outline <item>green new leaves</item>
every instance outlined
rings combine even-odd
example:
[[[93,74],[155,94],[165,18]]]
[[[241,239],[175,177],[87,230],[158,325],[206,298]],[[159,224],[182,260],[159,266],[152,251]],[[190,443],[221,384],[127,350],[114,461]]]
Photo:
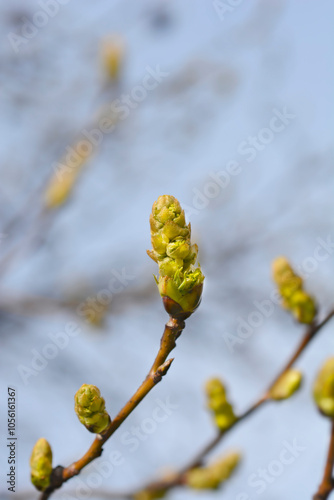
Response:
[[[200,467],[192,469],[186,473],[185,483],[191,488],[196,489],[217,489],[221,483],[225,481],[230,477],[240,461],[241,457],[239,453],[235,452],[231,452],[217,459],[217,460],[205,467]]]
[[[224,431],[231,427],[237,419],[232,406],[227,399],[225,386],[223,384],[218,378],[212,378],[207,381],[205,388],[206,393],[207,397],[207,402],[208,408],[212,411],[216,425],[222,431]]]
[[[101,395],[99,389],[93,385],[83,384],[75,395],[75,411],[81,423],[91,432],[99,434],[105,430],[110,422],[110,418],[105,408],[105,401]]]
[[[300,323],[311,324],[315,317],[317,310],[315,302],[313,298],[303,290],[303,280],[295,273],[287,259],[284,257],[278,257],[273,262],[272,266],[273,278],[279,289],[279,291],[282,297],[282,306],[290,311]]]
[[[325,362],[317,375],[313,388],[313,393],[314,399],[319,409],[324,415],[334,419],[334,357],[331,357]]]
[[[191,229],[190,224],[186,225],[184,212],[176,198],[168,195],[162,195],[153,205],[150,220],[152,250],[146,253],[159,265],[159,278],[157,282],[160,293],[164,300],[165,308],[170,315],[187,317],[197,308],[200,302],[204,277],[199,266],[195,266],[197,259],[198,248],[196,244],[191,244]]]
[[[30,460],[31,476],[31,481],[34,486],[39,490],[44,491],[50,484],[50,480],[52,469],[52,451],[50,446],[47,440],[41,437],[36,443],[33,448]]]

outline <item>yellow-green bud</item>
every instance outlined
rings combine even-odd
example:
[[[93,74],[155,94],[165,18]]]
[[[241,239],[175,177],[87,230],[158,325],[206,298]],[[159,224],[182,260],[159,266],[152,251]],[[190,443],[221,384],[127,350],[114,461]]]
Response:
[[[302,380],[302,373],[299,371],[294,369],[290,369],[280,377],[270,391],[270,395],[271,399],[276,400],[282,400],[290,398],[300,387]]]
[[[153,500],[160,499],[166,496],[166,490],[161,490],[153,491],[147,490],[143,490],[134,494],[134,500]]]
[[[52,471],[52,451],[50,446],[47,440],[41,437],[34,445],[30,459],[31,477],[31,482],[38,490],[43,491],[50,485],[50,479]]]
[[[44,194],[44,202],[47,209],[55,209],[62,205],[67,201],[71,194],[81,173],[84,166],[91,156],[92,151],[89,147],[85,152],[80,147],[80,155],[75,155],[74,160],[71,154],[71,161],[68,154],[58,165],[62,165],[62,170],[57,170],[51,178]],[[76,151],[80,146],[79,142],[72,147]]]
[[[106,429],[110,421],[110,418],[105,408],[105,399],[101,396],[100,391],[97,387],[93,385],[83,384],[75,395],[75,411],[81,423],[91,432],[100,434]]]
[[[164,301],[165,308],[170,315],[186,319],[199,305],[201,298],[204,277],[199,266],[195,266],[198,250],[197,245],[191,245],[191,229],[190,224],[186,225],[184,212],[176,198],[168,195],[162,195],[153,205],[150,219],[152,250],[147,253],[159,266],[159,279],[157,280],[159,291]]]
[[[334,357],[331,357],[325,362],[317,375],[313,388],[313,393],[314,399],[320,411],[325,415],[329,417],[334,418]]]
[[[200,467],[193,469],[186,473],[185,483],[191,488],[196,489],[216,489],[225,481],[230,477],[240,461],[241,455],[236,452],[231,452],[221,457],[206,467]]]
[[[272,265],[273,279],[277,285],[282,298],[282,306],[290,311],[297,320],[301,323],[310,324],[312,323],[317,312],[316,304],[313,298],[303,290],[303,279],[297,275],[292,268],[288,260],[284,257],[279,257],[274,260]]]
[[[311,324],[316,314],[316,308],[315,303],[313,298],[308,295],[305,291],[301,290],[297,290],[291,297],[289,302],[290,302],[289,306],[293,315],[295,316],[300,323]]]
[[[208,408],[212,411],[215,423],[221,431],[225,431],[233,425],[237,419],[232,406],[227,399],[226,394],[226,389],[224,385],[221,380],[217,378],[213,378],[208,380],[206,384],[205,389],[207,397],[207,404]]]
[[[207,395],[210,399],[216,396],[221,396],[222,394],[225,398],[226,392],[225,387],[222,382],[219,378],[210,378],[212,379],[208,379],[205,386],[205,390]]]
[[[112,80],[116,80],[119,76],[120,71],[123,60],[124,52],[124,44],[123,40],[119,37],[114,36],[114,37],[107,38],[103,41],[101,53],[102,57],[102,62],[106,72],[107,76]]]

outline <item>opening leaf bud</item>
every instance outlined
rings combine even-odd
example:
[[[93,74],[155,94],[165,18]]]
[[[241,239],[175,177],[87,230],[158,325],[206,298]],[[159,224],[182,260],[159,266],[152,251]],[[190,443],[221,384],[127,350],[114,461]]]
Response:
[[[147,253],[159,266],[159,279],[157,280],[159,291],[162,297],[166,311],[172,316],[185,319],[192,314],[199,304],[201,299],[204,277],[199,265],[195,266],[198,250],[197,245],[191,245],[191,229],[190,224],[186,225],[184,212],[176,198],[167,194],[159,197],[153,205],[150,219],[152,250]]]

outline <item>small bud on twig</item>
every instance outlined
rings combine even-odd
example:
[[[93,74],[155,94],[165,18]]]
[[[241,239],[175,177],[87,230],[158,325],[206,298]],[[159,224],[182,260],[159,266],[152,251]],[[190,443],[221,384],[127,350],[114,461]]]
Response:
[[[172,316],[184,319],[194,312],[200,303],[204,278],[199,266],[195,267],[198,250],[197,245],[191,245],[191,227],[185,223],[185,215],[177,199],[168,195],[162,195],[153,205],[150,219],[152,250],[146,253],[159,265],[159,278],[157,282],[160,293],[163,298],[165,309]]]
[[[232,406],[227,399],[225,386],[223,385],[222,381],[217,378],[213,378],[208,380],[206,384],[205,389],[208,401],[208,408],[212,411],[214,416],[214,420],[217,426],[221,431],[225,431],[234,424],[237,419]]]
[[[103,432],[107,427],[111,419],[105,409],[105,401],[103,397],[101,397],[100,390],[94,385],[83,384],[75,395],[75,411],[81,423],[91,432],[99,434]]]
[[[162,379],[162,377],[166,375],[171,365],[174,360],[174,358],[171,358],[166,361],[159,367],[154,375],[154,382],[157,383]]]
[[[284,257],[278,257],[272,263],[273,278],[279,289],[279,291],[282,297],[282,306],[290,311],[300,323],[311,324],[313,321],[317,312],[317,308],[313,298],[303,290],[303,280],[295,273],[287,259]]]
[[[43,491],[48,487],[50,483],[50,479],[52,471],[52,451],[50,446],[48,442],[45,438],[40,438],[34,445],[30,459],[31,475],[31,482],[38,490]]]
[[[334,418],[334,357],[330,357],[332,358],[327,359],[318,373],[314,383],[313,389],[313,393],[314,399],[321,413],[331,418]]]
[[[290,369],[281,376],[271,388],[269,392],[271,399],[276,400],[284,400],[289,398],[300,388],[302,380],[302,373],[299,371],[294,369]]]
[[[227,480],[232,474],[234,470],[240,462],[241,456],[238,452],[231,452],[221,457],[208,466],[206,467],[200,467],[192,469],[186,473],[185,483],[191,488],[196,489],[217,489],[221,483]]]

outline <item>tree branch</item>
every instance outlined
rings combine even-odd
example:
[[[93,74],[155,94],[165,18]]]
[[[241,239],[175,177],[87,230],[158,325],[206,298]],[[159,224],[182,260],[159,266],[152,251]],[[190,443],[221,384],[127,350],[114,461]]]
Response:
[[[170,317],[169,321],[166,323],[164,332],[161,339],[160,348],[151,368],[146,378],[134,394],[111,422],[104,432],[96,437],[89,449],[80,459],[65,468],[61,468],[61,474],[57,473],[57,468],[53,470],[53,474],[51,477],[51,486],[41,494],[40,500],[47,500],[54,491],[56,489],[60,488],[62,484],[74,476],[80,473],[81,470],[96,458],[102,454],[104,444],[114,433],[136,407],[167,372],[173,360],[173,359],[167,360],[168,355],[176,346],[176,340],[180,335],[185,326],[185,324],[183,320]]]
[[[279,378],[291,368],[320,329],[334,316],[334,309],[327,314],[327,316],[319,323],[310,325],[303,337],[300,343],[289,360],[284,367],[278,374],[265,392],[253,405],[240,415],[233,425],[226,430],[218,433],[195,457],[170,480],[164,481],[164,480],[152,482],[146,485],[143,489],[150,491],[157,491],[169,489],[182,485],[184,476],[188,471],[201,465],[206,457],[221,441],[226,434],[231,431],[234,427],[256,411],[266,402],[270,401],[270,389],[275,385]],[[322,500],[328,497],[320,497],[319,499],[315,497],[315,500]]]
[[[331,423],[331,428],[330,441],[326,463],[323,478],[321,483],[317,492],[313,497],[313,500],[327,500],[327,499],[334,488],[333,472],[334,460],[334,419]]]
[[[121,410],[102,435],[97,436],[92,445],[82,458],[62,470],[62,476],[58,485],[56,480],[41,496],[39,500],[47,500],[54,490],[58,488],[69,479],[77,474],[94,459],[101,455],[103,445],[118,428],[134,409],[167,372],[173,359],[166,361],[169,354],[176,345],[176,340],[182,332],[185,326],[184,321],[171,317],[165,328],[162,338],[159,351],[151,368],[146,378],[136,392]],[[270,401],[270,391],[280,377],[286,373],[294,364],[317,333],[334,315],[334,309],[319,323],[310,325],[298,346],[289,360],[260,398],[240,416],[230,428],[217,434],[190,462],[169,480],[159,480],[151,482],[139,490],[121,493],[122,498],[132,498],[139,491],[143,490],[153,492],[166,491],[184,484],[185,474],[190,470],[201,465],[208,454],[219,444],[223,437],[239,423],[255,412],[266,402]],[[334,487],[332,477],[332,472],[334,460],[334,425],[333,425],[330,448],[324,478],[316,495],[313,500],[326,500]],[[110,499],[115,497],[114,493],[110,492]],[[325,494],[321,489],[327,488]]]

